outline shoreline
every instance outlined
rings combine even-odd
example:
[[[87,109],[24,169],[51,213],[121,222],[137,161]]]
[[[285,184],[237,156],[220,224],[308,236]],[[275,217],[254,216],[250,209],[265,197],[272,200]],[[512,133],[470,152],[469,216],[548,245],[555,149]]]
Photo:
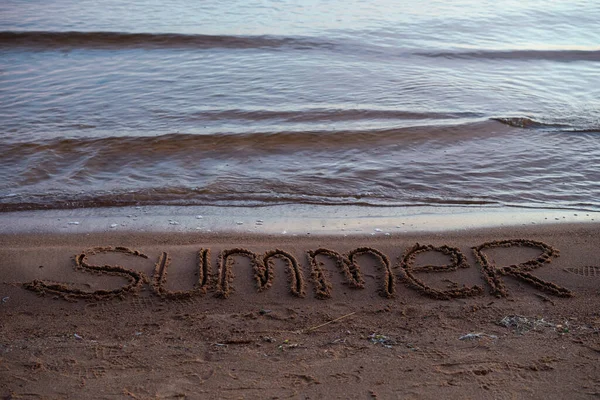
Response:
[[[213,233],[302,235],[306,234],[351,236],[360,235],[389,235],[399,233],[437,232],[534,225],[545,225],[571,223],[592,223],[600,221],[600,212],[589,211],[498,207],[385,207],[291,205],[261,207],[181,206],[157,206],[23,211],[0,213],[0,234],[35,233],[70,233],[129,232],[186,232]]]

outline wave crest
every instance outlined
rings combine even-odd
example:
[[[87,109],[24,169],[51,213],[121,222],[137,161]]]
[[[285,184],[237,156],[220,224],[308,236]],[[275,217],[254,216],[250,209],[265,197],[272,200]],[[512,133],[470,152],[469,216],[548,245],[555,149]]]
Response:
[[[284,47],[302,49],[319,48],[323,47],[328,48],[332,47],[334,43],[301,37],[257,36],[208,35],[195,34],[193,35],[177,34],[132,33],[116,32],[58,32],[36,31],[23,32],[3,31],[0,34],[0,47],[20,47],[40,49],[73,48],[91,48],[114,49],[139,48],[196,48],[200,49],[221,48],[234,48],[238,49],[255,48],[275,48]]]

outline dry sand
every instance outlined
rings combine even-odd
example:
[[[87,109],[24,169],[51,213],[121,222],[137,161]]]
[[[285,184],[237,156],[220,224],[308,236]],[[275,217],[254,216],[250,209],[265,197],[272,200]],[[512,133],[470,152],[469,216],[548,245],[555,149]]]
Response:
[[[586,398],[600,397],[600,223],[586,223],[376,236],[313,236],[123,232],[76,234],[2,234],[0,238],[0,396],[7,398],[311,398],[420,398]],[[278,255],[266,253],[280,248]]]

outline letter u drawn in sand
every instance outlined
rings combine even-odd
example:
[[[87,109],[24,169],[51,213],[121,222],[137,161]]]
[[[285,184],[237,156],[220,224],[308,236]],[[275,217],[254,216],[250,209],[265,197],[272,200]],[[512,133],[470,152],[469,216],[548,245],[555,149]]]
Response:
[[[209,289],[211,284],[211,274],[210,249],[200,249],[197,260],[198,266],[198,279],[193,289],[185,291],[169,291],[166,287],[168,269],[171,261],[167,252],[162,252],[155,266],[151,286],[154,293],[159,296],[166,299],[184,299],[196,296],[204,295]]]

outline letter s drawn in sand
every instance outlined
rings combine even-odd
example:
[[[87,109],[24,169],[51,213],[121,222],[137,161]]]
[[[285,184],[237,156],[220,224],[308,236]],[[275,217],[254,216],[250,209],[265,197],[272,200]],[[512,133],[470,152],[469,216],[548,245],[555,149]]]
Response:
[[[103,300],[116,297],[121,297],[130,292],[134,292],[138,291],[143,283],[148,281],[147,277],[141,272],[135,271],[119,265],[94,265],[89,263],[88,256],[103,253],[115,252],[145,258],[149,258],[144,253],[124,247],[96,247],[84,251],[75,256],[75,269],[98,274],[118,276],[122,277],[128,280],[128,284],[112,290],[106,290],[102,289],[90,292],[70,287],[65,284],[38,280],[22,284],[25,289],[34,291],[43,294],[47,292],[56,294],[68,300],[78,298],[96,300]]]

